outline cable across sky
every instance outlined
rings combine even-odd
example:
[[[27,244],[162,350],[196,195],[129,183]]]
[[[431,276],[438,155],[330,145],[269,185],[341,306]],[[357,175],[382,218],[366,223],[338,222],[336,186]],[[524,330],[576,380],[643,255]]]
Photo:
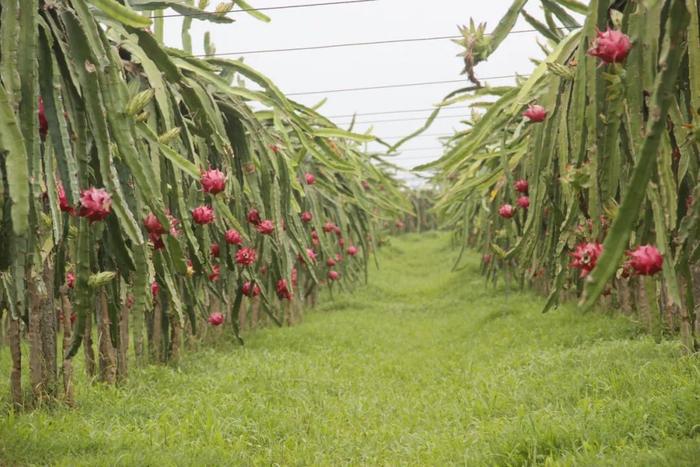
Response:
[[[335,89],[290,93],[286,94],[289,96],[295,96],[321,94],[360,91],[385,89],[421,86],[445,84],[453,84],[462,83],[466,85],[473,86],[465,79],[459,79],[455,80],[448,80],[408,83],[390,84],[373,86]],[[511,74],[507,75],[484,77],[479,77],[480,80],[493,80],[506,79],[520,77],[527,77],[527,75]]]
[[[394,39],[370,41],[338,43],[296,47],[269,49],[264,49],[222,52],[211,54],[201,54],[193,55],[193,57],[209,57],[216,56],[245,55],[274,53],[293,52],[315,50],[329,49],[350,47],[371,46],[404,43],[412,43],[430,41],[454,39],[458,39],[462,37],[457,35],[441,35],[437,36],[433,36],[410,38]],[[515,34],[534,33],[539,32],[535,29],[524,29],[520,30],[512,30],[509,35]]]
[[[282,5],[270,7],[252,8],[247,8],[236,10],[220,14],[224,16],[231,14],[244,13],[254,11],[260,11],[281,10],[303,8],[309,8],[327,6],[342,5],[377,2],[379,0],[346,0],[344,1],[321,2],[293,5]],[[183,14],[177,13],[151,16],[151,18],[168,18],[185,17],[196,18],[198,17],[212,14],[214,12],[204,12],[200,14]]]

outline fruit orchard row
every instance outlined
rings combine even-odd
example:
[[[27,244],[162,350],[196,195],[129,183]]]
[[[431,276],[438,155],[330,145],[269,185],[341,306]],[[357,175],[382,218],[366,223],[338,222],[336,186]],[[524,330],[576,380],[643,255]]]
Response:
[[[65,399],[72,403],[72,359],[83,345],[90,373],[98,362],[100,379],[110,383],[126,376],[130,344],[138,359],[177,360],[183,338],[190,343],[201,339],[208,327],[230,323],[231,335],[240,338],[239,326],[249,312],[280,324],[294,320],[303,301],[314,301],[319,285],[335,283],[345,289],[364,277],[366,265],[377,240],[379,223],[392,220],[409,209],[398,184],[375,166],[360,145],[373,137],[342,131],[316,111],[286,98],[268,79],[240,61],[219,59],[205,35],[206,58],[192,56],[190,26],[193,20],[229,23],[226,13],[235,3],[259,19],[267,19],[242,1],[221,5],[211,13],[174,1],[130,1],[132,9],[114,0],[7,0],[0,7],[0,167],[1,271],[0,309],[9,314],[13,401],[20,406],[26,402],[21,384],[22,363],[20,339],[25,330],[29,341],[30,401],[59,397],[57,360],[61,359]],[[169,7],[188,15],[183,24],[184,51],[162,46],[162,19],[151,21],[152,10]],[[93,323],[98,335],[99,359],[92,348]],[[64,351],[58,355],[57,339],[63,335]]]
[[[425,167],[438,170],[436,181],[442,188],[435,205],[445,224],[454,228],[462,245],[472,245],[484,251],[483,268],[488,277],[530,282],[549,295],[546,311],[557,305],[562,297],[579,297],[586,308],[600,300],[627,313],[638,312],[643,323],[657,335],[679,331],[687,348],[695,349],[700,335],[700,163],[700,27],[696,0],[668,0],[656,2],[592,0],[589,5],[569,0],[543,1],[545,23],[528,14],[525,0],[516,0],[492,35],[484,35],[484,25],[462,28],[466,71],[474,86],[456,91],[446,98],[445,105],[482,97],[468,129],[450,138],[444,158]],[[474,67],[494,52],[521,15],[541,34],[546,55],[529,77],[520,78],[515,86],[480,87]]]

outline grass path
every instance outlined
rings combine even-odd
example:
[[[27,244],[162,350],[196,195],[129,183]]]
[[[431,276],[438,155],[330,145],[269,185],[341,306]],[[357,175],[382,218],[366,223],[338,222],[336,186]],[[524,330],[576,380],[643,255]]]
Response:
[[[46,464],[71,465],[451,465],[698,465],[700,457],[700,368],[697,357],[682,358],[677,342],[654,343],[626,319],[598,314],[583,315],[571,307],[541,315],[542,298],[517,293],[506,300],[500,291],[486,288],[477,270],[477,257],[469,257],[466,270],[450,273],[454,255],[444,235],[405,236],[381,252],[381,271],[372,271],[369,285],[325,303],[296,328],[262,330],[248,337],[245,348],[224,346],[187,356],[179,370],[154,366],[135,372],[127,387],[116,389],[77,383],[78,410],[39,411],[15,417],[0,411],[0,465]],[[6,348],[0,350],[0,374],[7,375],[9,360]],[[7,381],[0,382],[0,407],[7,407]]]

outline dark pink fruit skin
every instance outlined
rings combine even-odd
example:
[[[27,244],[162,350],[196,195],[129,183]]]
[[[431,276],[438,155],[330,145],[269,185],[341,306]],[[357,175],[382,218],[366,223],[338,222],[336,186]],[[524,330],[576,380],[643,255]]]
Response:
[[[307,258],[308,258],[310,262],[315,263],[317,262],[317,256],[314,250],[310,249],[307,248],[306,250]]]
[[[532,104],[534,105],[529,105],[527,111],[523,112],[523,116],[529,119],[530,122],[537,123],[542,122],[546,119],[547,115],[547,111],[543,106],[536,104]]]
[[[44,103],[42,97],[39,97],[38,102],[38,113],[39,127],[41,138],[45,138],[48,132],[48,122],[45,114],[45,110]]]
[[[619,31],[608,28],[605,32],[597,31],[597,36],[588,52],[589,55],[600,58],[605,63],[621,63],[626,59],[632,46],[630,39],[627,35]]]
[[[217,282],[220,276],[220,265],[214,265],[212,268],[212,272],[210,273],[208,277],[211,282]]]
[[[247,219],[250,224],[257,225],[259,224],[261,220],[259,212],[255,209],[253,208],[248,211],[247,215]]]
[[[340,280],[339,279],[340,277],[340,273],[337,271],[329,271],[328,276],[329,280],[334,281]]]
[[[279,298],[281,299],[292,300],[292,295],[288,288],[287,281],[284,279],[279,279],[276,285],[276,291]]]
[[[355,246],[349,246],[347,250],[347,254],[352,257],[356,256],[358,252],[358,248]]]
[[[66,212],[70,214],[74,214],[74,209],[68,201],[63,185],[59,182],[57,185],[57,191],[59,203],[59,207],[62,212]]]
[[[326,264],[328,267],[332,267],[336,265],[336,263],[335,259],[331,258],[328,258],[326,262]]]
[[[224,191],[225,189],[226,178],[225,174],[217,169],[210,169],[204,172],[203,172],[200,180],[202,187],[203,191],[214,195]]]
[[[214,312],[212,313],[211,313],[208,319],[209,324],[213,326],[218,326],[224,323],[224,315],[218,312]]]
[[[527,194],[529,190],[529,184],[527,180],[521,179],[515,182],[514,186],[516,191],[520,193]]]
[[[151,233],[149,233],[149,239],[153,245],[154,250],[161,250],[165,248],[165,245],[160,235]]]
[[[629,257],[628,265],[638,274],[643,275],[650,276],[655,274],[662,270],[663,266],[663,256],[657,248],[651,245],[643,245],[627,253]]]
[[[302,222],[307,223],[311,222],[313,218],[313,217],[312,213],[308,211],[305,211],[301,213],[300,217]]]
[[[305,180],[308,186],[309,185],[313,185],[315,182],[315,177],[314,175],[310,173],[306,173],[305,176]]]
[[[67,272],[69,273],[66,273],[66,286],[71,289],[73,289],[75,285],[75,281],[76,279],[75,274],[71,272]]]
[[[150,286],[152,295],[154,299],[157,298],[158,295],[160,290],[160,287],[157,281],[153,281]]]
[[[210,247],[210,253],[212,257],[217,258],[220,256],[220,248],[219,244],[215,243],[212,243]]]
[[[249,266],[256,262],[256,251],[253,249],[245,247],[240,249],[235,256],[236,263],[245,266]]]
[[[530,205],[529,197],[527,196],[522,196],[517,199],[517,205],[522,208],[524,209],[528,209]]]
[[[246,297],[253,298],[259,296],[261,292],[260,288],[256,283],[254,286],[249,282],[245,282],[242,287],[242,291],[243,295],[248,296]]]
[[[580,276],[581,278],[585,277],[595,268],[598,259],[602,253],[603,249],[603,245],[596,242],[585,242],[580,244],[576,247],[575,251],[570,254],[572,258],[572,262],[570,263],[570,267],[581,270]]]
[[[515,214],[515,209],[512,205],[508,204],[505,204],[500,207],[498,212],[500,216],[506,219],[508,219],[512,218]]]
[[[273,233],[274,231],[274,223],[270,220],[262,220],[256,227],[257,231],[262,234],[265,235],[269,235]]]
[[[169,230],[170,235],[177,238],[180,233],[179,229],[178,228],[180,221],[169,213],[167,213],[167,216],[169,220],[170,225]]]
[[[92,187],[81,192],[80,201],[81,205],[78,216],[82,217],[86,217],[91,223],[103,220],[111,213],[111,196],[103,189],[99,189]]]
[[[225,234],[225,242],[231,245],[240,245],[243,241],[242,237],[239,232],[234,229],[229,229]]]
[[[206,205],[203,205],[196,208],[192,211],[192,215],[194,222],[200,225],[206,225],[212,223],[215,219],[214,212],[212,208]]]
[[[166,233],[166,232],[162,225],[154,213],[150,212],[144,220],[144,225],[146,229],[150,234],[157,235],[161,235]]]
[[[482,262],[486,265],[490,264],[492,260],[492,256],[489,254],[484,254],[482,257]]]
[[[335,224],[329,221],[324,224],[323,229],[325,233],[329,233],[334,232],[337,227]]]

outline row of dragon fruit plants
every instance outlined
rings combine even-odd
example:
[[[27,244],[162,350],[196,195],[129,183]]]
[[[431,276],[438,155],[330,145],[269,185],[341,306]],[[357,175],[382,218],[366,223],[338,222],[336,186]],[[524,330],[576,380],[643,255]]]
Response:
[[[594,0],[588,5],[569,0],[542,0],[546,23],[527,13],[527,0],[516,0],[492,35],[484,35],[485,25],[461,28],[466,70],[472,85],[448,95],[443,105],[477,99],[468,128],[449,138],[443,158],[419,169],[437,169],[436,184],[442,187],[435,204],[444,225],[453,228],[462,247],[470,245],[483,251],[482,267],[489,280],[504,279],[509,285],[530,283],[549,296],[545,311],[557,306],[562,299],[579,299],[584,310],[601,304],[634,316],[657,337],[680,332],[686,350],[697,349],[700,332],[700,99],[700,30],[697,1],[673,0],[650,2]],[[520,15],[538,31],[547,57],[537,62],[534,72],[512,86],[483,87],[476,76],[475,66],[489,57],[509,33]]]
[[[243,2],[227,3],[212,11],[167,1],[133,1],[130,8],[113,0],[9,1],[0,6],[0,36],[14,39],[0,44],[0,162],[1,276],[0,309],[5,314],[11,358],[11,393],[17,408],[62,399],[73,405],[73,360],[82,347],[88,374],[110,384],[126,378],[130,361],[177,361],[184,349],[215,334],[242,341],[240,325],[262,319],[282,325],[298,320],[303,304],[315,302],[320,286],[343,291],[366,278],[366,269],[384,227],[411,210],[400,186],[361,149],[373,137],[341,130],[316,111],[286,98],[267,78],[238,60],[215,58],[212,45],[205,36],[206,58],[193,57],[189,30],[192,20],[231,23],[227,14],[235,4],[261,20],[269,19]],[[163,46],[163,20],[152,20],[157,8],[168,7],[188,16],[183,25],[184,51]],[[29,386],[23,388],[22,373],[28,369]],[[96,330],[98,354],[96,358],[92,336]]]

